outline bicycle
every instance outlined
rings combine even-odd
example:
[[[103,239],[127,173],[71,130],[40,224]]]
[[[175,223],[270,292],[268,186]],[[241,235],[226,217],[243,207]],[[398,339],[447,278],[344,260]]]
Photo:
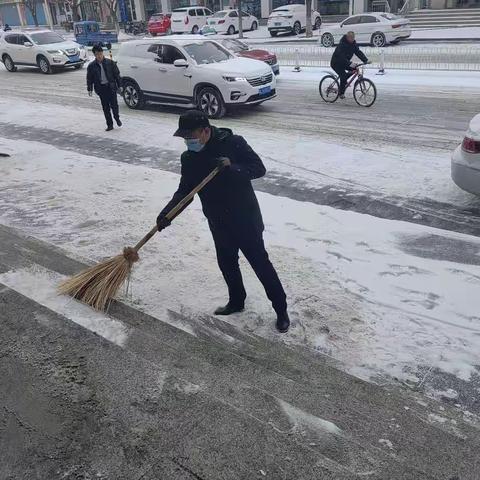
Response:
[[[364,77],[363,66],[366,64],[359,64],[354,68],[346,86],[346,91],[355,80],[353,88],[353,95],[356,102],[359,106],[370,107],[374,104],[377,96],[377,92],[375,84],[369,79]],[[328,74],[322,78],[319,84],[319,94],[326,103],[334,103],[339,97],[339,76],[332,74]]]

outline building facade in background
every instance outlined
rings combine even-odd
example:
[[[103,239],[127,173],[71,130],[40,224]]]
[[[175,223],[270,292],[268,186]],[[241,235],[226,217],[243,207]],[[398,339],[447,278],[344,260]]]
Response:
[[[213,11],[217,11],[230,7],[235,7],[237,0],[118,0],[118,19],[123,22],[148,20],[155,13],[166,13],[178,8],[198,5],[205,6]],[[353,13],[361,13],[372,11],[386,11],[396,12],[400,11],[406,2],[409,11],[417,9],[457,9],[480,8],[480,0],[353,0]],[[75,16],[71,6],[72,1],[52,0],[38,0],[37,5],[37,18],[40,25],[48,25],[61,26],[67,23],[75,21]],[[31,26],[35,24],[31,13],[22,0],[0,0],[0,24],[7,23],[12,26]],[[109,11],[102,0],[79,0],[77,15],[81,20],[94,20],[105,23],[112,24]],[[249,13],[265,20],[274,9],[290,3],[305,3],[305,0],[242,0],[242,8]],[[323,15],[349,15],[349,0],[313,0],[312,7]]]

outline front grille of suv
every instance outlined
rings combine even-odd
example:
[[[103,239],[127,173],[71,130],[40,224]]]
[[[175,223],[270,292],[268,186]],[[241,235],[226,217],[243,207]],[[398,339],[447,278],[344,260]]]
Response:
[[[254,87],[256,87],[268,84],[272,82],[273,74],[267,74],[265,75],[260,77],[250,78],[247,79],[250,85]]]

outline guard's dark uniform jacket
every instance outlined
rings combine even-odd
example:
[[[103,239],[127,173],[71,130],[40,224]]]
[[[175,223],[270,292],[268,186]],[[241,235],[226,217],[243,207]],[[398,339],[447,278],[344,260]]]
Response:
[[[87,89],[89,92],[93,89],[99,96],[101,93],[101,68],[97,61],[93,61],[88,65],[87,72]],[[115,62],[105,57],[102,63],[110,87],[116,91],[121,85],[121,79],[119,70]]]
[[[285,293],[276,272],[269,259],[263,243],[263,234],[264,226],[260,209],[251,181],[266,174],[266,169],[259,157],[241,136],[235,135],[228,129],[212,127],[212,137],[200,152],[185,151],[181,158],[181,178],[179,187],[172,199],[160,214],[166,214],[216,167],[220,157],[228,157],[232,165],[219,173],[199,193],[204,213],[208,221],[215,243],[219,265],[229,289],[230,302],[243,305],[246,296],[238,263],[238,250],[242,251],[263,284],[276,312],[286,311],[287,307]]]

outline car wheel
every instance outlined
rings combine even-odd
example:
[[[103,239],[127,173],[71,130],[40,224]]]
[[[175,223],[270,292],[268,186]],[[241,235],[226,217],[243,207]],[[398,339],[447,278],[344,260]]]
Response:
[[[298,22],[295,22],[293,28],[293,32],[295,35],[299,35],[300,34],[302,29],[301,26],[300,22],[296,21]]]
[[[143,108],[145,104],[145,100],[142,91],[136,83],[132,81],[126,81],[123,86],[123,95],[124,101],[127,106],[132,109],[139,109]]]
[[[5,54],[3,58],[4,65],[8,72],[15,72],[17,69],[13,61],[9,55]]]
[[[235,34],[235,28],[232,24],[231,27],[230,25],[227,31],[227,35],[231,35]]]
[[[321,38],[321,42],[324,47],[328,48],[334,46],[334,39],[332,34],[328,33],[324,33]]]
[[[269,31],[271,37],[275,37],[279,34],[278,33],[277,31]]]
[[[199,30],[199,28],[196,24],[195,27],[194,25],[191,31],[192,34],[197,34]]]
[[[253,31],[257,30],[258,28],[258,24],[255,20],[252,24],[251,29]]]
[[[206,87],[201,89],[197,97],[197,104],[198,108],[210,118],[214,119],[223,117],[226,112],[226,107],[224,102],[222,96],[219,91],[210,87]]]
[[[317,17],[315,21],[314,26],[313,25],[314,30],[316,30],[320,29],[322,22],[321,17]]]
[[[52,72],[50,64],[47,59],[43,56],[39,56],[37,62],[38,66],[42,72],[42,73],[46,74],[50,74]]]
[[[385,46],[386,42],[386,40],[385,35],[381,32],[377,32],[373,34],[371,38],[371,42],[372,46],[377,47],[381,47]]]

